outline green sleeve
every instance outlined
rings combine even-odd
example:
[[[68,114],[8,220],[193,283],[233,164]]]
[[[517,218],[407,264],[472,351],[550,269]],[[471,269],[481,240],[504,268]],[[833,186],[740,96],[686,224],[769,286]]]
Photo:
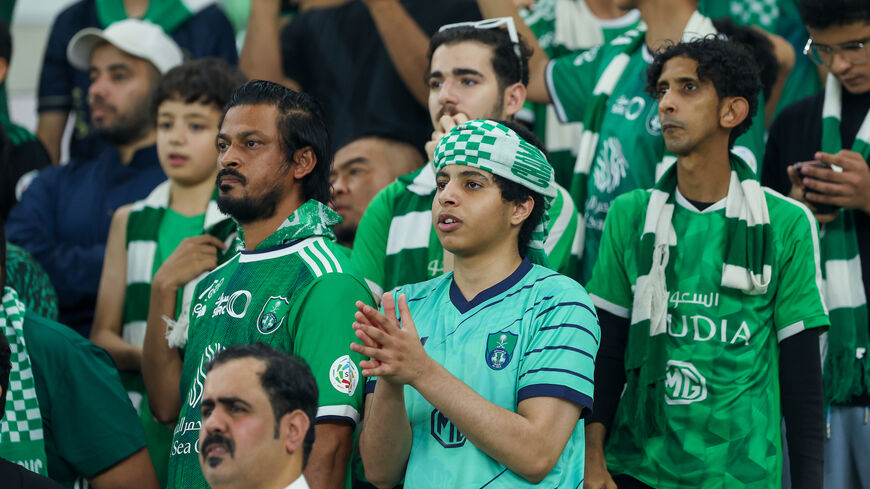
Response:
[[[578,217],[577,210],[569,193],[562,187],[557,185],[558,193],[549,211],[548,235],[545,244],[545,249],[547,253],[551,268],[565,275],[569,275],[571,264],[570,260],[573,242],[577,231]]]
[[[107,469],[146,446],[145,437],[137,415],[124,389],[110,356],[104,351],[69,328],[28,312],[25,322],[24,333],[33,367],[37,396],[44,424],[49,477],[70,488],[78,476],[90,477]]]
[[[626,246],[637,246],[638,242],[630,243],[630,236],[632,223],[631,218],[634,207],[628,199],[640,192],[647,193],[641,190],[632,192],[619,197],[614,201],[606,217],[602,239],[599,249],[599,255],[593,270],[591,279],[586,287],[596,307],[622,318],[629,318],[633,297],[631,282],[626,264]]]
[[[393,182],[377,194],[368,205],[359,223],[357,230],[351,255],[351,259],[358,271],[362,274],[373,293],[379,296],[383,293],[385,278],[385,267],[387,243],[393,211],[393,196],[400,187],[399,182]]]
[[[317,420],[338,419],[354,424],[359,421],[362,410],[364,387],[359,362],[366,357],[350,350],[350,343],[358,341],[352,327],[356,310],[355,301],[362,301],[374,307],[372,295],[362,283],[351,275],[342,273],[330,273],[316,279],[302,298],[296,321],[293,352],[305,359],[311,368],[317,383],[319,394],[319,404]]]
[[[591,99],[595,83],[599,76],[599,69],[605,56],[606,48],[596,47],[580,53],[563,56],[552,60],[548,65],[546,71],[546,82],[552,103],[561,122],[583,122],[587,102]]]
[[[821,291],[820,250],[818,228],[815,219],[807,208],[800,204],[788,202],[793,206],[801,208],[802,214],[788,221],[781,219],[773,224],[780,227],[776,232],[780,246],[777,254],[779,267],[774,308],[774,323],[776,328],[778,341],[782,341],[806,329],[829,325],[829,320],[823,302]],[[765,195],[770,199],[783,197],[773,197],[769,192]],[[791,225],[782,225],[789,221]]]

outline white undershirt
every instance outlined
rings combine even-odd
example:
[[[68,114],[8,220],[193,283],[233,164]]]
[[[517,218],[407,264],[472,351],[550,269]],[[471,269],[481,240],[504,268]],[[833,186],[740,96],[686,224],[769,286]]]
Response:
[[[289,485],[284,488],[286,489],[310,489],[308,484],[303,475],[300,475],[296,480]]]

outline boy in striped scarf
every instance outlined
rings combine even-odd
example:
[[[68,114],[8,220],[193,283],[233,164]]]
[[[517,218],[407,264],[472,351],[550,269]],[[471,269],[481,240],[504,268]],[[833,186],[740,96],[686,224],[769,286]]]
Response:
[[[826,406],[825,487],[870,488],[870,462],[865,455],[870,448],[870,362],[866,356],[870,344],[870,332],[866,302],[866,286],[870,277],[870,170],[867,163],[870,156],[870,4],[864,0],[804,0],[800,6],[802,17],[812,37],[804,51],[813,61],[829,70],[824,90],[784,109],[772,127],[761,181],[773,188],[807,204],[821,225],[821,253],[825,301],[830,310],[831,328],[822,339],[824,396]]]
[[[667,149],[678,157],[652,190],[635,190],[617,198],[607,217],[599,258],[588,289],[599,312],[602,332],[601,352],[596,364],[594,413],[587,428],[586,488],[657,488],[780,487],[782,470],[781,420],[785,416],[794,481],[802,487],[821,487],[821,384],[817,332],[829,324],[820,291],[819,246],[815,223],[807,207],[759,185],[750,166],[729,150],[738,136],[747,130],[758,105],[759,74],[749,54],[734,44],[711,38],[673,45],[658,54],[647,72],[647,90],[658,99],[658,112]]]

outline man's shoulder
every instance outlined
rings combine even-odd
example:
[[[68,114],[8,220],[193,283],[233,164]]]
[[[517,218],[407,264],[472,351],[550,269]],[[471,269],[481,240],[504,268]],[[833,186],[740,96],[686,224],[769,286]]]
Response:
[[[404,293],[409,301],[409,305],[415,302],[421,302],[436,295],[437,291],[449,289],[453,279],[453,273],[447,273],[437,277],[421,282],[402,285],[395,288],[392,292],[395,298]]]
[[[87,27],[96,26],[98,22],[95,0],[81,0],[73,3],[58,13],[55,19],[54,29],[63,29],[68,31],[70,38],[81,29]]]
[[[424,210],[427,208],[431,209],[431,201],[435,192],[435,179],[434,174],[428,163],[422,167],[410,173],[402,175],[379,191],[373,199],[369,207],[384,209],[395,215],[400,215],[413,211],[421,210],[421,205]]]
[[[767,187],[763,187],[771,225],[775,232],[781,240],[791,241],[797,239],[808,238],[811,229],[817,227],[817,223],[812,213],[806,205]]]

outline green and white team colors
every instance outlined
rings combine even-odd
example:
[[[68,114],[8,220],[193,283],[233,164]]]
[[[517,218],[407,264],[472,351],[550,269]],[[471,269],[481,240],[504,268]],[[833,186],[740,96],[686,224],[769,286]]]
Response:
[[[452,272],[426,282],[400,287],[396,294],[406,294],[410,311],[427,354],[477,393],[496,405],[514,412],[522,400],[542,396],[563,398],[580,406],[582,414],[555,467],[538,485],[530,483],[478,449],[453,424],[414,389],[406,385],[404,398],[414,437],[403,484],[410,488],[517,488],[543,487],[576,488],[582,483],[585,452],[584,417],[592,407],[594,359],[598,350],[600,332],[593,306],[584,289],[571,279],[525,260],[511,276],[467,301],[454,282]],[[373,390],[374,382],[369,381],[367,390]]]
[[[323,204],[309,200],[286,220],[284,224],[253,251],[242,251],[200,281],[194,293],[180,385],[182,405],[170,455],[169,487],[179,489],[205,489],[209,487],[201,474],[197,442],[201,423],[200,406],[206,365],[220,351],[232,345],[260,342],[300,356],[308,363],[317,382],[319,393],[318,421],[333,419],[355,424],[361,417],[363,392],[358,364],[362,356],[350,350],[349,343],[357,341],[352,328],[357,299],[373,305],[372,295],[349,261],[332,241],[331,227],[341,218]]]
[[[378,296],[399,286],[428,280],[444,274],[443,249],[432,224],[432,202],[436,192],[436,181],[434,168],[431,162],[414,172],[401,176],[377,194],[369,204],[359,224],[351,256],[355,266],[364,276],[369,287]],[[557,185],[557,194],[549,210],[548,233],[544,248],[552,268],[564,274],[570,265],[570,253],[578,221],[577,211],[567,190]]]
[[[600,253],[588,290],[597,308],[631,320],[626,355],[626,388],[618,406],[605,450],[609,472],[628,474],[658,489],[695,488],[772,488],[781,486],[782,450],[778,343],[807,329],[828,326],[828,319],[821,295],[820,251],[816,221],[806,207],[771,190],[760,188],[748,168],[737,185],[733,176],[728,197],[700,212],[675,189],[666,205],[649,204],[663,193],[657,189],[676,170],[667,173],[653,191],[635,190],[616,198],[607,217]],[[634,297],[656,273],[663,273],[659,307]],[[655,241],[655,254],[650,237],[658,222],[650,209],[671,211],[671,230]],[[743,210],[753,193],[758,207],[750,211],[760,219],[744,218]],[[665,267],[650,267],[650,256],[666,259]],[[751,179],[755,192],[740,192]],[[661,369],[647,377],[644,368]],[[656,419],[651,413],[659,413],[659,424],[645,419]]]
[[[570,191],[575,204],[581,214],[572,254],[577,262],[569,274],[583,284],[588,282],[597,257],[606,215],[614,198],[628,191],[652,187],[670,159],[666,159],[666,150],[659,121],[656,101],[645,92],[646,70],[653,60],[645,42],[645,31],[634,30],[615,39],[608,44],[591,49],[581,54],[560,57],[550,62],[546,72],[547,88],[561,122],[583,122],[584,134],[580,141]],[[764,144],[764,111],[759,109],[748,132],[738,137],[734,150],[753,167],[763,160]],[[683,34],[684,41],[716,32],[712,22],[696,12],[691,18]]]

